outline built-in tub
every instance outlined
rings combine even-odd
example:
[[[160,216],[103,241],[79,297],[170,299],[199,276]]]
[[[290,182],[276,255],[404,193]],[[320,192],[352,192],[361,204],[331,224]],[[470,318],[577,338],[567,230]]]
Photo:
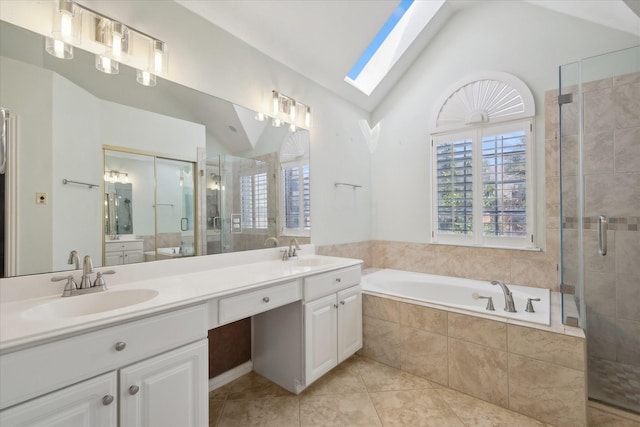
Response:
[[[507,284],[512,294],[517,312],[513,313],[504,311],[505,304],[504,295],[500,287],[485,281],[411,272],[391,269],[384,269],[362,276],[362,287],[365,292],[388,295],[422,302],[442,309],[448,307],[453,309],[512,319],[519,321],[545,325],[550,325],[550,291],[546,289]],[[495,311],[486,310],[487,299],[474,299],[474,294],[482,296],[492,297]],[[525,312],[527,298],[541,299],[533,302],[535,313]]]

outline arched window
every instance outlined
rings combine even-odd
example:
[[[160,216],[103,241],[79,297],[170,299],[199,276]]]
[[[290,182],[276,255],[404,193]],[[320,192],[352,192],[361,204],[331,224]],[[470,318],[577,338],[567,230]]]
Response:
[[[523,82],[510,74],[494,72],[478,75],[459,83],[444,95],[433,118],[432,128],[436,130],[431,137],[433,190],[432,241],[436,243],[513,248],[534,248],[535,205],[533,139],[533,118],[535,111],[532,94]]]

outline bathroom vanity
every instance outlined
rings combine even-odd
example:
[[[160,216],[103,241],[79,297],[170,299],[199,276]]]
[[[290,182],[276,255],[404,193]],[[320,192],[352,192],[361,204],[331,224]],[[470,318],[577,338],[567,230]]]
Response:
[[[138,280],[145,264],[122,266],[130,269],[132,281],[122,280],[127,271],[118,271],[119,278],[106,292],[63,298],[59,295],[33,296],[33,290],[20,296],[3,297],[0,314],[0,422],[3,426],[31,424],[46,420],[48,425],[90,425],[95,426],[166,425],[200,426],[208,424],[208,330],[247,317],[253,317],[253,369],[296,394],[362,347],[362,313],[359,260],[314,255],[290,261],[263,261],[275,251],[263,250],[246,264],[241,253],[225,257],[236,265],[228,267],[206,266],[206,257],[184,259],[174,275],[165,275],[166,263],[154,263],[156,273],[152,279]]]

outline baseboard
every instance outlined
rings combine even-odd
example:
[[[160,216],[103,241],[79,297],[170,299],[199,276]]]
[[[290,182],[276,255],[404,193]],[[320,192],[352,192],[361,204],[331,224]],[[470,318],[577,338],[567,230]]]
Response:
[[[253,362],[250,360],[215,377],[209,379],[209,391],[212,391],[220,387],[231,382],[236,379],[252,371],[253,369]]]

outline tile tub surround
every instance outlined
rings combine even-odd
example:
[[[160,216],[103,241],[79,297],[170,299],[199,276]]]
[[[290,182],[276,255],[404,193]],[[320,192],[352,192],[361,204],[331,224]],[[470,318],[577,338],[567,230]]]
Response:
[[[419,305],[403,299],[364,294],[363,299],[363,348],[358,354],[401,370],[501,407],[521,413],[545,423],[561,426],[586,426],[586,401],[585,340],[581,330],[562,325],[557,315],[552,317],[552,325],[531,327]]]

